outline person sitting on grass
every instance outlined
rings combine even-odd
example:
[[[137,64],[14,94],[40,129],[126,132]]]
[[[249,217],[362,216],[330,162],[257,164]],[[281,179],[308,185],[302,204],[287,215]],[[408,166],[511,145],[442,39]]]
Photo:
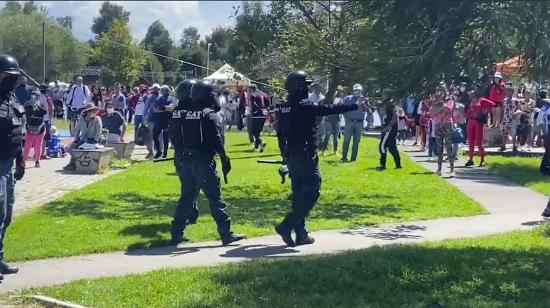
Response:
[[[127,127],[127,125],[121,113],[115,110],[112,101],[105,101],[105,113],[101,116],[102,126],[107,129],[108,133],[107,138],[107,142],[124,142],[124,137]]]
[[[102,123],[100,118],[96,116],[97,108],[93,103],[88,103],[84,108],[82,112],[82,116],[78,119],[75,130],[74,136],[74,140],[67,150],[70,155],[71,155],[71,159],[68,165],[64,167],[64,170],[71,171],[76,169],[74,156],[72,156],[72,151],[76,149],[81,145],[85,143],[93,144],[97,144],[100,140],[102,135]]]

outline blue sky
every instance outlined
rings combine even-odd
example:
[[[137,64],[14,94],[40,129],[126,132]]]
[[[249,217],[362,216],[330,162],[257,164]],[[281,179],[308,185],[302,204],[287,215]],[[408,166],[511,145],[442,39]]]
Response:
[[[240,6],[241,1],[110,1],[123,6],[130,13],[130,28],[135,39],[142,40],[150,24],[158,19],[163,23],[170,33],[173,40],[177,42],[183,29],[190,26],[198,27],[202,37],[210,33],[212,29],[218,25],[229,26],[234,24],[234,18],[228,19],[233,12],[232,6]],[[56,17],[69,15],[74,17],[73,24],[73,32],[76,37],[82,40],[87,40],[93,38],[91,27],[93,18],[98,16],[102,1],[35,1],[40,5],[46,7],[50,16]],[[4,7],[5,1],[0,1],[0,8]]]

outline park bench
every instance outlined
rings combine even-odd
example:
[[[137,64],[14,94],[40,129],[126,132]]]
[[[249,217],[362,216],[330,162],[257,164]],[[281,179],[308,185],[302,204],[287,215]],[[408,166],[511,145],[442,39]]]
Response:
[[[72,156],[74,157],[75,161],[76,172],[84,174],[94,174],[101,173],[105,172],[108,168],[113,156],[115,151],[114,148],[109,148],[105,147],[105,148],[90,150],[74,149],[72,152]]]
[[[133,152],[135,147],[135,142],[133,141],[129,141],[131,142],[108,142],[106,145],[107,148],[112,148],[115,150],[115,154],[118,159],[126,158],[130,158]]]

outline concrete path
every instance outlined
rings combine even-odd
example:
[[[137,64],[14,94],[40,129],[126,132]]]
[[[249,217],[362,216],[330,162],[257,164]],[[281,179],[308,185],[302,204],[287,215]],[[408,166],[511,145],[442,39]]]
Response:
[[[177,248],[172,246],[147,250],[139,250],[34,261],[19,263],[21,270],[19,274],[8,276],[0,286],[0,292],[7,292],[15,289],[59,284],[79,279],[126,275],[132,273],[140,273],[155,269],[185,267],[237,262],[259,258],[275,258],[334,253],[380,245],[400,243],[412,243],[430,240],[438,240],[480,236],[531,228],[541,222],[540,214],[547,201],[548,197],[502,179],[481,168],[458,168],[457,177],[448,180],[467,195],[476,200],[486,208],[490,214],[470,217],[448,218],[392,224],[348,230],[336,230],[315,232],[316,244],[294,248],[286,248],[277,236],[260,237],[243,241],[238,245],[220,247],[219,242],[193,243]],[[427,162],[426,153],[412,152],[413,148],[405,147],[411,157],[431,170],[435,170],[436,164]],[[402,172],[407,172],[406,165]]]

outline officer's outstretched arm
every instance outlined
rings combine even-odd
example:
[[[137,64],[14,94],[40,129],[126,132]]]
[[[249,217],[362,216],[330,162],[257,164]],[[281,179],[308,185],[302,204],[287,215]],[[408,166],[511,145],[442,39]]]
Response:
[[[315,115],[318,116],[325,116],[335,114],[339,114],[347,112],[357,110],[359,105],[355,104],[350,104],[352,105],[308,105],[308,108],[312,108]]]

